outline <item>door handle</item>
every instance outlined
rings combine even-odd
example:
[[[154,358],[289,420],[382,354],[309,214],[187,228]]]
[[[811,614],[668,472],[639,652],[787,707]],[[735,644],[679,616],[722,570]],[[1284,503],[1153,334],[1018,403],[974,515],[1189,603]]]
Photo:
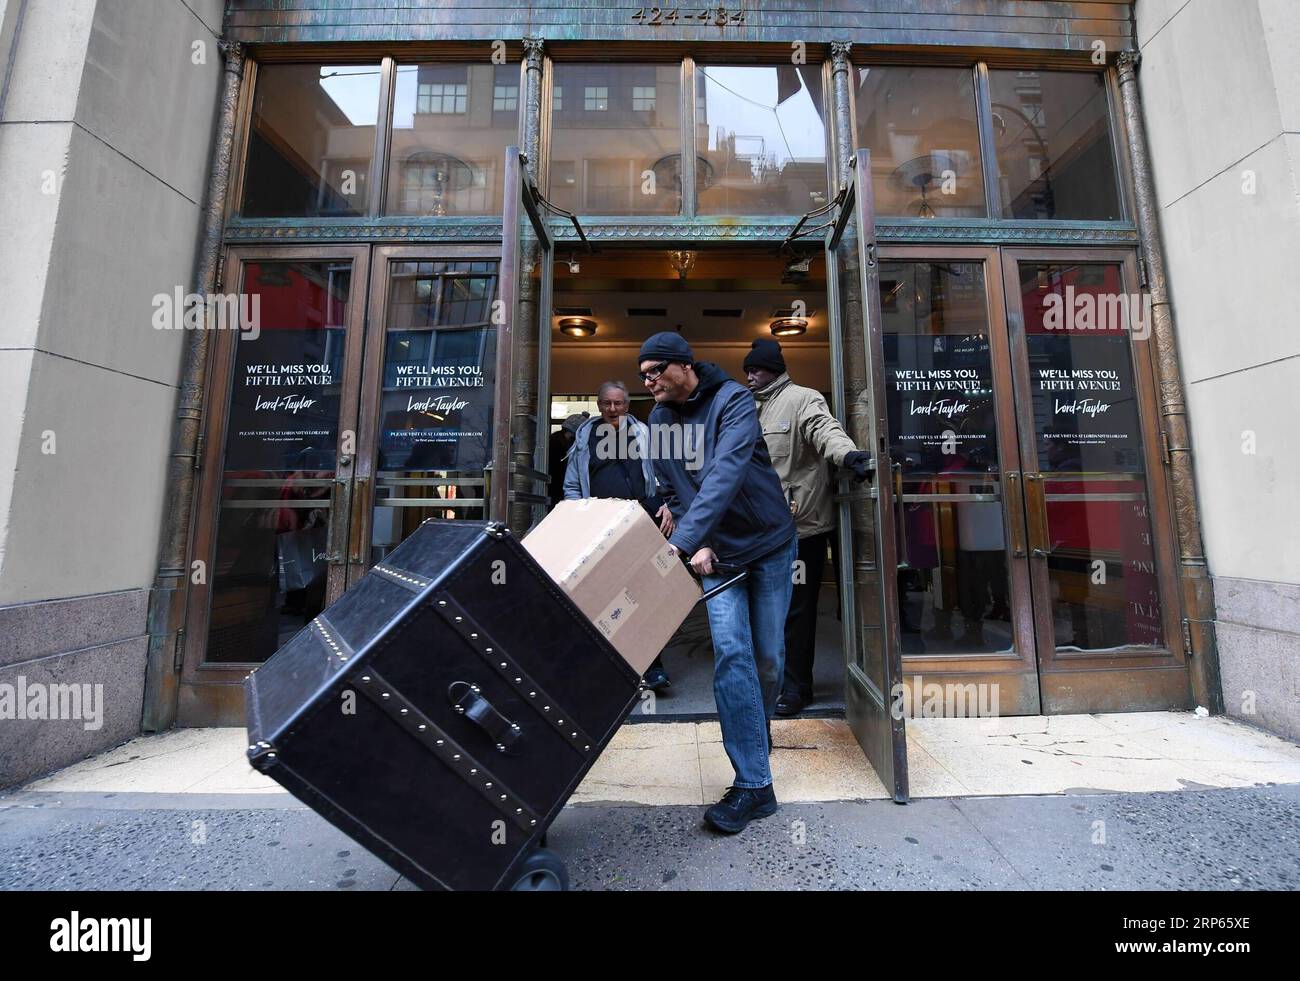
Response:
[[[1007,491],[1010,535],[1011,539],[1012,553],[1014,557],[1025,557],[1027,553],[1025,534],[1024,496],[1021,481],[1020,471],[1010,471],[1005,474],[1007,485]]]
[[[369,537],[362,534],[369,497],[367,492],[368,476],[358,476],[354,478],[355,488],[352,494],[349,527],[349,562],[359,563],[364,561],[364,538]]]
[[[351,490],[352,483],[350,477],[336,476],[334,480],[334,491],[327,534],[326,559],[329,564],[338,565],[344,563],[344,550],[343,543],[347,533],[347,523],[350,516],[352,495]]]
[[[892,463],[891,468],[895,494],[894,507],[896,518],[896,532],[899,551],[895,567],[900,570],[907,570],[911,568],[907,560],[908,548],[905,507],[903,497],[903,486],[902,467],[901,463]]]
[[[1024,476],[1031,551],[1033,558],[1044,559],[1052,552],[1046,510],[1044,479],[1042,473],[1026,473]]]

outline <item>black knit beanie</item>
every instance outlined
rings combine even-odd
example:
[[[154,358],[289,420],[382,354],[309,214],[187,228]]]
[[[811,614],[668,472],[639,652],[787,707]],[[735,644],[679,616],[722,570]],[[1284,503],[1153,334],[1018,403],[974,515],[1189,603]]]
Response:
[[[780,344],[776,340],[761,338],[752,342],[751,350],[746,356],[743,363],[743,368],[747,371],[752,368],[764,369],[779,374],[786,372],[786,365],[781,352]]]
[[[693,365],[695,359],[692,350],[684,338],[676,332],[665,331],[654,334],[644,342],[640,349],[638,363],[649,360],[679,362]]]

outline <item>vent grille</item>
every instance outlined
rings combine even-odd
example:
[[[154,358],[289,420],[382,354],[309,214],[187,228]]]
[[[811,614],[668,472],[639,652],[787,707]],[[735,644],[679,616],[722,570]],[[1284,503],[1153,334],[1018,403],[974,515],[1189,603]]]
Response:
[[[587,307],[554,307],[554,315],[562,317],[589,317],[593,316],[592,308]]]
[[[719,308],[707,309],[707,308],[702,311],[702,316],[714,318],[729,318],[734,319],[742,317],[743,313],[743,309],[737,308]]]
[[[626,312],[629,317],[667,317],[667,312],[666,308],[628,308]]]
[[[781,318],[800,317],[804,319],[812,319],[817,312],[814,308],[807,308],[800,313],[796,313],[793,307],[774,308],[769,315],[773,318]]]

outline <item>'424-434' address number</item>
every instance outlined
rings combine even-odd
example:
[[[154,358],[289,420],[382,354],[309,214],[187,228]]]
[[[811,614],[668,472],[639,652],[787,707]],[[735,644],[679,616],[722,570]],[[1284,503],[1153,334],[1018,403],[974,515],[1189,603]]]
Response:
[[[732,9],[720,6],[715,8],[706,8],[697,13],[688,11],[682,13],[681,8],[672,8],[666,9],[658,7],[639,8],[632,15],[632,20],[637,23],[652,26],[671,25],[695,20],[703,24],[711,23],[719,27],[745,23],[745,10],[740,8]]]

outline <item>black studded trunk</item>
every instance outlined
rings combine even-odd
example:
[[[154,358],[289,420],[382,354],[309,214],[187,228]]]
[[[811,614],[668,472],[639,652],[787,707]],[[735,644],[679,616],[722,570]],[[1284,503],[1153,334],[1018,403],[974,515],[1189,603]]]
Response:
[[[500,526],[460,521],[428,521],[247,679],[246,690],[251,763],[409,879],[425,888],[476,889],[507,888],[518,865],[526,858],[636,701],[639,678],[512,536]]]

